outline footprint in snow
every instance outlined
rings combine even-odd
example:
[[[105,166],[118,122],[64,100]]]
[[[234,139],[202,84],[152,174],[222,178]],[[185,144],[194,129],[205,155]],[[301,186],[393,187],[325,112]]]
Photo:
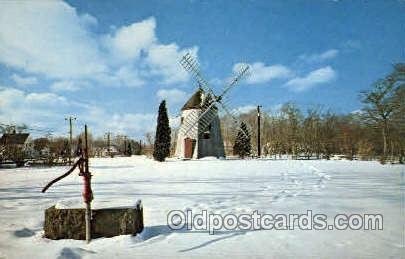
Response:
[[[80,248],[70,248],[66,247],[62,249],[57,259],[81,259],[83,254],[95,254],[95,252],[93,251]]]
[[[21,238],[34,236],[35,234],[36,233],[32,230],[27,228],[25,228],[18,230],[14,231],[14,235],[17,237]]]

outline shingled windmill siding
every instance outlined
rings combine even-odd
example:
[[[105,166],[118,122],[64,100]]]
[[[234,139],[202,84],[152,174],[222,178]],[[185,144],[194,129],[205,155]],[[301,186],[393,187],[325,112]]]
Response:
[[[198,89],[185,104],[182,109],[180,128],[177,141],[175,156],[181,158],[200,158],[209,156],[220,157],[225,157],[223,141],[221,134],[220,121],[216,111],[215,117],[206,129],[201,129],[199,126],[199,122],[196,121],[198,130],[192,130],[185,133],[184,128],[188,126],[183,123],[184,118],[193,113],[195,118],[202,113],[201,106],[206,95],[202,89]]]

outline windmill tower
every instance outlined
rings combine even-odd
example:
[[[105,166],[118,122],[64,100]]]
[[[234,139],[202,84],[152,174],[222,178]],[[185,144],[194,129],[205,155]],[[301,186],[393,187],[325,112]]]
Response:
[[[225,86],[219,95],[215,95],[212,89],[207,82],[202,76],[200,72],[196,61],[190,54],[186,54],[180,62],[184,69],[191,73],[191,74],[197,82],[199,86],[197,90],[184,105],[181,110],[181,118],[180,127],[177,140],[175,156],[181,158],[200,158],[208,156],[221,157],[225,157],[224,145],[221,133],[220,121],[218,114],[218,107],[223,108],[226,113],[231,116],[233,122],[239,126],[240,124],[235,115],[230,112],[226,107],[227,103],[224,98],[231,88],[233,88],[240,79],[245,76],[249,68],[248,66],[244,66]]]
[[[181,117],[180,128],[178,136],[175,155],[182,158],[200,158],[208,156],[221,157],[225,157],[225,154],[223,142],[221,134],[220,122],[217,110],[212,119],[207,127],[203,127],[203,124],[197,119],[203,111],[204,104],[209,100],[209,96],[202,88],[198,88],[197,90],[184,105],[181,110]],[[190,124],[191,123],[195,124],[195,130],[187,130]]]

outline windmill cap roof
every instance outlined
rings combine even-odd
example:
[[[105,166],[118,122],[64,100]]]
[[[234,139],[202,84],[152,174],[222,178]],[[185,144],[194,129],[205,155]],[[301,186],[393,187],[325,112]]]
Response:
[[[184,110],[193,109],[197,109],[201,108],[202,100],[202,94],[204,93],[202,89],[198,89],[190,98],[184,105],[181,110],[183,111]]]

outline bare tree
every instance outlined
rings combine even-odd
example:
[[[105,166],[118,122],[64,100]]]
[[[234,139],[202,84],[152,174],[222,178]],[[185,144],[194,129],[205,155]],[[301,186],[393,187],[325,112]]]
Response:
[[[389,127],[392,122],[392,118],[396,110],[400,108],[400,104],[394,101],[394,96],[399,87],[403,86],[404,79],[402,73],[402,66],[398,65],[394,67],[395,71],[384,79],[378,80],[370,91],[361,92],[361,99],[364,105],[363,110],[363,118],[371,127],[375,127],[380,130],[382,141],[382,153],[381,162],[385,162],[387,155],[388,138],[389,132]]]
[[[286,124],[285,131],[287,138],[287,152],[291,154],[294,158],[299,153],[300,149],[300,144],[299,146],[300,138],[300,124],[302,119],[302,115],[300,111],[296,105],[292,103],[287,103],[282,106],[281,111],[283,115],[284,115],[286,120],[285,119]]]

